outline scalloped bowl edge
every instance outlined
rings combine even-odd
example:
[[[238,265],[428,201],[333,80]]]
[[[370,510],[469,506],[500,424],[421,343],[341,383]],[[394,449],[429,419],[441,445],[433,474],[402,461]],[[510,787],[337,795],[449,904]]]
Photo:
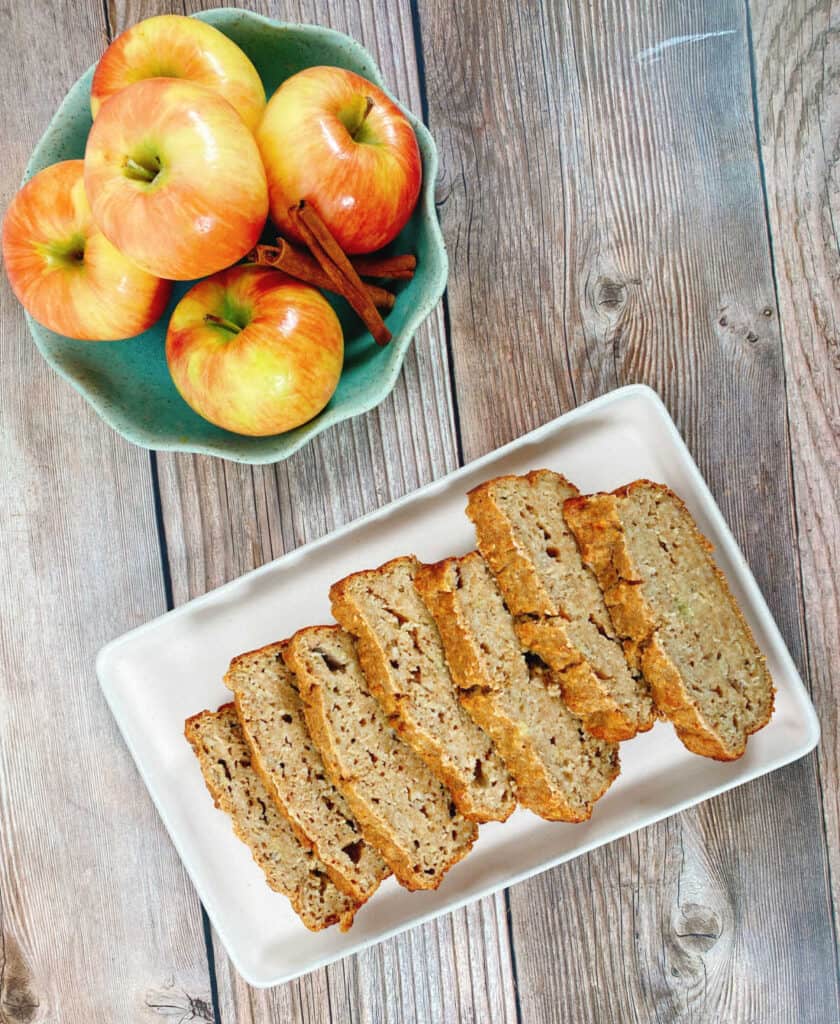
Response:
[[[388,357],[375,381],[364,395],[335,407],[330,406],[307,423],[289,432],[258,440],[265,443],[276,440],[276,447],[256,452],[237,450],[237,445],[247,445],[247,436],[230,434],[230,443],[189,441],[127,425],[120,415],[119,408],[85,384],[64,365],[62,359],[45,344],[40,332],[45,330],[29,313],[25,314],[29,329],[43,357],[50,367],[86,399],[106,424],[132,443],[150,450],[183,452],[209,455],[235,462],[257,465],[272,464],[287,458],[332,426],[370,411],[382,402],[394,388],[406,354],[417,330],[438,304],[445,291],[448,272],[448,258],[435,207],[434,192],[438,169],[438,153],[430,131],[386,87],[379,67],[367,49],[351,37],[332,29],[300,23],[283,23],[250,11],[227,8],[215,8],[193,15],[220,28],[228,18],[239,18],[263,24],[274,31],[302,30],[347,48],[371,70],[367,77],[386,92],[407,117],[417,136],[423,160],[423,181],[420,198],[413,217],[419,214],[431,236],[438,258],[416,306],[408,312],[402,325],[388,346]],[[78,105],[81,91],[87,103],[94,64],[70,88],[35,148],[26,166],[22,183],[55,160],[44,158],[45,151],[56,146],[61,132],[62,117]]]

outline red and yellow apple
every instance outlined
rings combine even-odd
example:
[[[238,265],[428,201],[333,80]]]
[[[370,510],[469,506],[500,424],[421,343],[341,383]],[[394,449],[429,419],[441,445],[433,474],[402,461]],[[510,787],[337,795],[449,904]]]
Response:
[[[18,299],[34,319],[54,332],[80,340],[101,341],[128,338],[148,329],[164,312],[172,284],[144,271],[124,257],[95,226],[85,192],[82,160],[69,160],[49,166],[34,176],[14,197],[3,222],[2,249],[7,275]]]
[[[219,30],[201,21],[181,15],[161,15],[143,20],[120,34],[105,51],[96,68],[91,87],[91,112],[95,120],[104,101],[131,84],[147,78],[172,78],[185,79],[206,86],[219,94],[231,104],[251,131],[255,130],[264,111],[266,100],[263,85],[254,65],[240,48]]]
[[[303,198],[314,206],[344,251],[353,254],[374,252],[391,242],[406,224],[416,204],[422,179],[421,157],[412,126],[400,109],[376,86],[355,73],[336,67],[311,67],[292,76],[281,85],[270,100],[256,135],[268,178],[272,219],[283,234],[298,238],[288,215],[288,208]]]
[[[95,224],[126,257],[151,274],[177,280],[190,280],[214,273],[236,262],[256,244],[269,211],[266,177],[254,138],[230,104],[208,88],[179,79],[153,78],[132,84],[104,102],[90,132],[85,153],[85,185]]]
[[[343,365],[343,333],[336,315],[319,291],[269,267],[236,266],[196,284],[179,302],[172,315],[166,339],[166,358],[174,383],[185,401],[201,416],[220,427],[243,435],[264,436],[285,432],[308,421],[325,407],[336,389]]]

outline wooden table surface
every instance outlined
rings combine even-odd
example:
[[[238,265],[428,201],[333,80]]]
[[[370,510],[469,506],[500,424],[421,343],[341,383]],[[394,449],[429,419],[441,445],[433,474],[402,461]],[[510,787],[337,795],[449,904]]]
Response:
[[[392,396],[370,414],[330,430],[286,463],[264,468],[141,450],[114,435],[39,356],[5,280],[0,293],[0,437],[3,471],[0,543],[0,1022],[183,1022],[622,1022],[835,1022],[840,1020],[837,931],[840,896],[838,713],[840,646],[840,255],[840,33],[830,0],[498,0],[287,1],[252,6],[279,19],[328,24],[360,39],[376,56],[393,91],[428,122],[440,148],[439,212],[452,263],[447,297],[420,331]],[[629,382],[647,382],[661,393],[735,532],[817,705],[824,737],[816,754],[719,798],[286,986],[259,992],[241,982],[210,926],[97,688],[93,657],[105,641],[452,469],[601,393]],[[31,150],[67,89],[115,34],[141,17],[183,7],[165,2],[10,2],[0,3],[2,207],[11,199]]]

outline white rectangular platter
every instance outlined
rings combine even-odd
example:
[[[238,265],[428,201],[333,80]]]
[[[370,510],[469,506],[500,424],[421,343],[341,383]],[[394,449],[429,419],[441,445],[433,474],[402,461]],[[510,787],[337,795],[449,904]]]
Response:
[[[215,927],[242,976],[254,986],[276,985],[542,871],[797,759],[817,745],[820,730],[812,704],[757,585],[696,466],[657,394],[643,386],[631,386],[612,392],[364,518],[256,570],[113,641],[98,654],[97,669],[101,686],[151,795]],[[725,765],[686,752],[667,722],[621,746],[622,773],[585,825],[548,823],[521,809],[506,823],[485,825],[471,855],[448,874],[437,892],[411,894],[389,879],[359,914],[351,931],[307,932],[283,897],[269,891],[247,848],[234,837],[228,818],[214,808],[191,750],[183,736],[184,719],[202,709],[215,707],[231,698],[220,680],[232,656],[287,636],[303,626],[331,621],[328,597],[329,584],[349,573],[411,551],[427,562],[467,552],[475,545],[472,528],[464,513],[466,491],[482,481],[504,473],[521,473],[542,466],[562,472],[584,491],[612,489],[641,476],[666,483],[682,496],[708,538],[766,658],[778,691],[770,725],[750,739],[744,758]]]

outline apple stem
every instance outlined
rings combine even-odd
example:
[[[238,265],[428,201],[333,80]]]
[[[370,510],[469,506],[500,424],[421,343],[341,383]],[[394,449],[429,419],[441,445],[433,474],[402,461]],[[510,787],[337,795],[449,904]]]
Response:
[[[354,98],[354,102],[342,118],[344,124],[352,139],[356,140],[362,128],[367,117],[374,105],[374,101],[372,97],[368,96]],[[364,107],[360,105],[359,101],[364,101]]]
[[[146,167],[129,157],[124,164],[128,176],[135,179],[151,183],[155,178],[159,172],[156,170]]]
[[[221,328],[234,334],[238,334],[241,330],[240,325],[213,314],[207,313],[204,317],[205,322]]]

